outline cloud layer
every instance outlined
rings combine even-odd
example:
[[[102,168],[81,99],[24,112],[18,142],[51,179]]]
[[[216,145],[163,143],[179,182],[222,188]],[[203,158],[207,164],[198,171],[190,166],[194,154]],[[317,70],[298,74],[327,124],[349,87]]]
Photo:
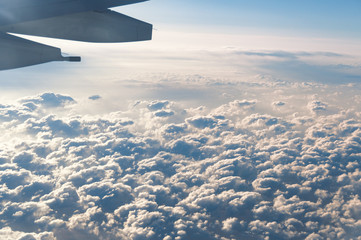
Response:
[[[233,100],[214,108],[188,108],[175,101],[139,101],[131,105],[127,111],[112,113],[100,116],[79,116],[71,113],[76,101],[69,96],[47,93],[21,100],[16,104],[0,106],[1,129],[4,133],[0,150],[0,238],[5,239],[165,239],[357,239],[361,237],[361,174],[360,170],[361,146],[361,128],[360,113],[327,103],[315,97],[303,103],[305,111],[296,113],[282,95],[277,101],[268,101],[268,112],[262,111],[265,99],[259,98]]]

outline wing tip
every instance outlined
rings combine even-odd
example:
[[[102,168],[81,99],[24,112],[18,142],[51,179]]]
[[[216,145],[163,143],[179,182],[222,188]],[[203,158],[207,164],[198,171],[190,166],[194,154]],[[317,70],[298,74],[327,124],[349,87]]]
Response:
[[[74,62],[81,62],[81,57],[79,56],[70,56],[68,57],[62,57],[63,61]]]

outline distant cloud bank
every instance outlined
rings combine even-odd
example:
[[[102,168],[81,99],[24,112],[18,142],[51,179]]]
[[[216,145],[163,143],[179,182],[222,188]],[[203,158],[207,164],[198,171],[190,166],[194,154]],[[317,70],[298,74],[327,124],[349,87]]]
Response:
[[[314,96],[303,102],[305,113],[293,109],[295,97],[279,92],[279,99],[265,101],[264,96],[233,100],[214,108],[189,108],[175,101],[139,101],[126,111],[107,114],[100,116],[81,116],[71,113],[76,101],[70,96],[51,93],[25,98],[16,103],[0,107],[0,127],[3,133],[0,150],[0,238],[29,240],[72,239],[306,239],[358,239],[361,235],[361,160],[361,129],[360,112],[341,106],[336,106]],[[269,105],[267,111],[262,110],[265,102]],[[88,99],[99,100],[97,94]]]

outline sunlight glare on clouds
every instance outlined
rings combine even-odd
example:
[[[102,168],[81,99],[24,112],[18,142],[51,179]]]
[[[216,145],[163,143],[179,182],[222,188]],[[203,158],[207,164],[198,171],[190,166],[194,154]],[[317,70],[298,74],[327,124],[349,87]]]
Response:
[[[105,99],[121,95],[121,101],[143,97],[147,98],[156,89],[160,82],[165,81],[170,84],[172,80],[166,76],[177,76],[181,78],[194,75],[234,82],[257,82],[259,76],[288,81],[310,81],[321,82],[326,81],[344,83],[353,81],[341,79],[345,76],[360,76],[360,44],[356,41],[348,41],[340,39],[323,39],[299,37],[271,36],[235,34],[201,33],[163,30],[154,33],[154,41],[142,43],[110,44],[106,45],[92,44],[36,38],[32,38],[45,43],[61,47],[63,51],[71,55],[81,55],[84,62],[79,64],[59,63],[54,63],[0,73],[6,81],[4,96],[14,95],[18,98],[24,94],[35,94],[39,91],[49,91],[56,88],[58,92],[65,92],[82,98],[94,95],[102,95]],[[35,69],[41,73],[32,78]]]

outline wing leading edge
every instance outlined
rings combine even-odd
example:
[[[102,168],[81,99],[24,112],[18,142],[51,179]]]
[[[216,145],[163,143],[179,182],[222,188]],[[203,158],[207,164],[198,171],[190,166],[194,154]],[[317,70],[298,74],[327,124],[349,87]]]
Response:
[[[42,44],[11,35],[12,33],[79,41],[105,43],[143,41],[152,39],[152,31],[153,25],[107,9],[109,7],[146,1],[143,0],[55,0],[59,5],[59,2],[77,3],[87,1],[85,9],[96,9],[96,11],[83,11],[56,16],[36,19],[29,21],[18,22],[11,24],[1,24],[1,19],[2,11],[0,11],[0,70],[10,69],[28,66],[55,61],[80,61],[80,57],[63,57],[60,49],[55,47]],[[26,1],[24,0],[10,0],[16,2]],[[48,0],[29,0],[39,2]],[[95,6],[97,1],[99,6]]]

